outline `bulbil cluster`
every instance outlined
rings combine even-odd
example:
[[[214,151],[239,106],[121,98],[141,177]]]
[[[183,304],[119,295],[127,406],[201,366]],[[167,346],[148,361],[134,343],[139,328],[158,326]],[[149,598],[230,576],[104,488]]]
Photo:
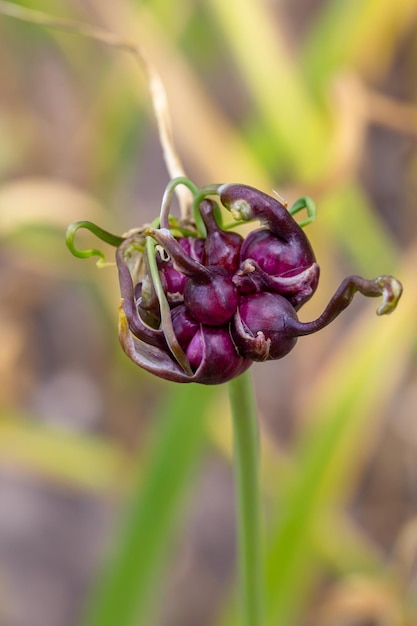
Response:
[[[288,210],[279,200],[251,187],[239,184],[225,184],[210,188],[210,193],[196,201],[197,221],[202,225],[198,231],[195,224],[185,224],[163,216],[151,226],[134,232],[119,240],[116,255],[121,290],[120,325],[120,341],[125,352],[137,365],[158,376],[172,381],[217,384],[228,381],[246,371],[253,362],[281,358],[292,350],[299,336],[314,333],[330,323],[350,303],[356,290],[367,296],[382,296],[383,300],[377,314],[389,313],[394,309],[401,294],[401,284],[391,276],[381,276],[372,281],[352,275],[344,280],[319,318],[311,322],[299,322],[297,311],[316,292],[319,276],[319,268],[310,244],[304,232]],[[229,210],[237,221],[257,220],[262,224],[243,239],[241,235],[221,227],[219,223],[220,205]]]

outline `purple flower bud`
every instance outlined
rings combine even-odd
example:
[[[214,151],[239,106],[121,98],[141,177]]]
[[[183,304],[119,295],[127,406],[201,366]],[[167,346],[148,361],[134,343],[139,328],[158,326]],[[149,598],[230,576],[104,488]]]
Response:
[[[241,265],[239,275],[246,278],[237,278],[235,282],[244,293],[266,289],[285,295],[297,309],[309,299],[317,288],[319,271],[312,248],[304,232],[290,214],[281,202],[253,188],[242,185],[224,185],[219,188],[221,201],[237,218],[248,219],[258,219],[268,227],[258,229],[249,234],[242,245],[240,258],[242,263],[246,261],[255,261],[251,264]],[[251,275],[256,269],[256,274]],[[269,275],[273,280],[268,280]]]
[[[188,359],[192,369],[200,372],[201,380],[205,384],[217,384],[229,381],[247,370],[251,364],[251,360],[243,358],[237,352],[230,335],[229,325],[222,327],[215,327],[201,326],[191,341],[186,351],[186,355]]]
[[[175,334],[182,349],[185,350],[194,336],[200,328],[200,325],[192,316],[185,305],[180,305],[173,308],[171,312],[171,316],[173,328]]]
[[[243,237],[237,233],[225,231],[219,227],[216,221],[214,213],[214,203],[209,200],[205,200],[200,205],[200,212],[207,231],[207,237],[205,241],[205,255],[204,264],[208,266],[212,266],[216,265],[233,273],[238,269],[240,249],[243,241]]]
[[[293,276],[315,263],[315,258],[310,246],[302,246],[297,242],[293,240],[285,241],[272,234],[271,230],[264,228],[252,231],[246,238],[241,249],[240,260],[253,259],[265,273],[275,276]]]
[[[274,293],[262,292],[241,298],[232,326],[232,336],[240,354],[255,361],[278,359],[289,353],[296,344],[297,338],[293,331],[288,332],[286,325],[288,318],[297,319],[295,309],[284,297]]]
[[[189,311],[200,323],[214,326],[221,325],[228,322],[233,316],[237,308],[238,300],[238,293],[230,275],[227,271],[220,268],[213,268],[206,277],[192,279],[188,278],[184,292],[184,302]]]
[[[242,262],[239,270],[233,278],[234,284],[239,288],[240,292],[244,294],[262,291],[269,291],[281,294],[286,297],[293,306],[297,310],[311,297],[317,286],[319,274],[319,266],[315,263],[303,269],[299,267],[297,273],[288,272],[278,276],[271,275],[261,269],[257,262],[250,258]]]
[[[162,286],[167,298],[168,302],[172,305],[180,304],[183,300],[184,289],[187,278],[185,275],[175,269],[171,259],[164,261],[158,257],[157,259],[158,267],[160,271],[160,277]]]
[[[198,262],[202,263],[204,259],[205,247],[205,239],[189,236],[191,237],[181,237],[178,241],[185,253],[194,260]]]
[[[200,324],[215,325],[222,325],[230,320],[236,311],[238,299],[237,289],[233,283],[231,274],[227,270],[214,266],[206,267],[194,260],[186,254],[178,242],[167,229],[149,229],[149,233],[159,244],[163,246],[171,257],[176,270],[188,276],[184,288],[184,303],[191,314]]]
[[[174,305],[183,302],[184,289],[187,278],[184,274],[174,268],[174,264],[170,258],[164,259],[158,254],[157,259],[158,267],[160,270],[161,282],[169,303]],[[189,257],[199,262],[203,262],[204,252],[204,240],[199,238],[191,237],[185,237],[177,240],[180,246]]]
[[[389,314],[395,309],[402,293],[402,287],[398,280],[391,276],[383,275],[371,281],[358,276],[348,276],[341,284],[331,299],[323,312],[317,319],[310,322],[300,322],[297,317],[296,311],[286,298],[274,293],[264,292],[242,297],[232,325],[232,337],[239,352],[242,356],[258,361],[281,358],[291,351],[297,341],[297,337],[314,333],[322,329],[333,321],[351,302],[355,293],[359,292],[368,297],[383,297],[383,301],[377,311],[378,315]]]
[[[306,245],[308,249],[310,246],[306,236],[300,227],[290,214],[284,205],[276,199],[252,187],[240,184],[225,184],[218,187],[218,191],[222,204],[230,210],[236,219],[246,220],[257,219],[261,221],[273,234],[287,242],[294,240],[298,240],[301,245]]]
[[[129,329],[134,336],[142,341],[151,345],[162,349],[166,349],[166,342],[164,336],[163,331],[154,327],[150,324],[146,323],[139,313],[139,309],[141,300],[136,300],[139,290],[134,287],[132,277],[124,258],[124,253],[131,241],[127,240],[119,246],[116,252],[116,260],[118,268],[121,297],[121,304],[126,320]]]

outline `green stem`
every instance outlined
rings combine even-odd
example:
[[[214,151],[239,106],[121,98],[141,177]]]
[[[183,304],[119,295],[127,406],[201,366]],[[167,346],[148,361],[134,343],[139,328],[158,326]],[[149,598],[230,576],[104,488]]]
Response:
[[[180,176],[173,179],[169,182],[165,190],[164,195],[162,201],[160,215],[160,223],[161,227],[165,228],[169,228],[169,212],[172,199],[173,193],[175,189],[178,185],[183,185],[189,189],[194,197],[198,192],[198,188],[188,178],[184,176]],[[182,218],[186,217],[185,215],[181,215]]]
[[[242,617],[241,622],[242,626],[263,626],[263,568],[261,530],[261,508],[259,484],[259,445],[257,419],[253,393],[253,386],[250,372],[246,373],[228,383],[233,422],[234,440],[234,454],[237,506],[238,546],[238,563]]]
[[[199,208],[200,203],[207,197],[211,195],[216,195],[219,184],[212,184],[199,189],[198,192],[194,195],[193,204],[193,215],[195,224],[201,236],[204,238],[207,236],[206,228],[201,216]]]

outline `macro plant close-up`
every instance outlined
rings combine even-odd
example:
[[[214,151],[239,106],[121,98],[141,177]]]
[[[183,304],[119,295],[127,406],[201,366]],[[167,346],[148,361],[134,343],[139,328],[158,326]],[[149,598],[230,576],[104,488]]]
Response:
[[[417,483],[416,248],[417,95],[415,91],[417,8],[412,0],[342,0],[254,2],[124,0],[120,3],[67,0],[0,1],[0,21],[3,79],[0,88],[0,218],[2,293],[0,440],[0,624],[10,626],[410,626],[417,623]]]

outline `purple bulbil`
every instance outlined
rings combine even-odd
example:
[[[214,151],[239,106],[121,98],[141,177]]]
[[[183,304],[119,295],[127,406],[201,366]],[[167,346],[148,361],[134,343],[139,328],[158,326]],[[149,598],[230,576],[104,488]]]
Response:
[[[243,238],[240,234],[233,232],[228,232],[221,229],[217,223],[214,212],[214,202],[205,199],[200,206],[200,212],[207,231],[207,235],[204,248],[205,254],[204,261],[207,266],[218,266],[231,273],[236,272],[239,266],[241,246],[243,242]]]
[[[241,265],[234,282],[246,293],[269,290],[286,296],[296,309],[300,308],[313,294],[317,287],[319,276],[319,269],[311,246],[305,234],[282,203],[254,188],[242,185],[222,185],[219,190],[221,199],[224,205],[241,219],[259,219],[265,227],[251,232],[242,245],[240,257]]]
[[[268,292],[262,292],[241,298],[232,329],[232,336],[239,352],[247,358],[257,361],[262,361],[282,358],[292,350],[296,343],[297,337],[286,324],[289,319],[297,319],[294,307],[281,295]]]

